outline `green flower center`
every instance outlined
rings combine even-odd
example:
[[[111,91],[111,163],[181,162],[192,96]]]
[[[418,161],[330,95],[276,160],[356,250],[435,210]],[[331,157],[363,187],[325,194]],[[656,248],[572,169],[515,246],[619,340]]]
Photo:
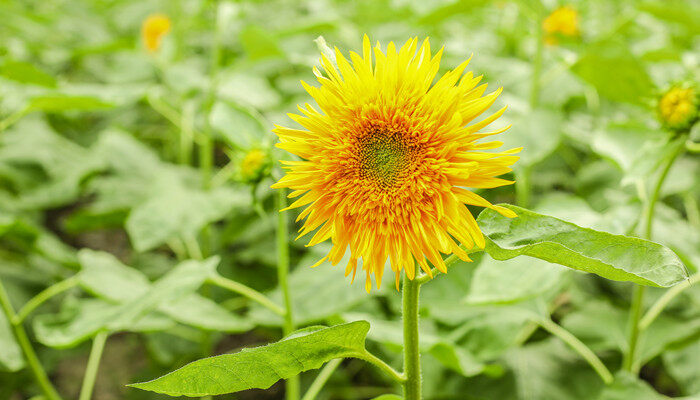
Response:
[[[401,176],[403,171],[408,163],[410,156],[410,152],[406,145],[396,135],[392,135],[385,132],[381,132],[370,136],[360,142],[360,168],[362,176],[373,180],[378,183],[380,187],[385,188],[393,186]]]

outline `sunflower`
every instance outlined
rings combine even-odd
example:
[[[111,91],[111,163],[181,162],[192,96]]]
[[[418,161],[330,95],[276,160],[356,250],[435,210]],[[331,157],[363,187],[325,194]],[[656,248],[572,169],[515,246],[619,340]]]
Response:
[[[698,94],[693,86],[689,84],[679,84],[672,87],[661,96],[658,103],[658,113],[661,121],[669,130],[678,131],[689,130],[692,125],[699,119],[698,106]]]
[[[302,81],[302,85],[316,101],[318,109],[309,104],[299,108],[301,115],[289,114],[305,130],[276,126],[274,132],[280,137],[277,146],[301,158],[296,161],[282,161],[287,174],[271,187],[292,189],[289,198],[299,198],[286,209],[307,206],[296,221],[306,218],[298,238],[315,231],[307,247],[331,239],[333,249],[314,266],[328,260],[335,266],[350,247],[350,260],[345,271],[346,277],[352,272],[354,281],[359,259],[366,274],[366,291],[371,291],[373,274],[379,289],[387,258],[395,274],[397,290],[402,269],[410,280],[416,276],[416,263],[427,274],[431,273],[430,262],[441,272],[447,271],[440,253],[455,254],[462,260],[471,261],[459,243],[468,248],[485,246],[485,240],[466,204],[491,208],[508,217],[516,217],[512,211],[492,204],[466,188],[492,188],[514,183],[495,176],[509,172],[519,149],[496,152],[484,151],[500,147],[503,142],[476,143],[480,139],[505,131],[508,127],[489,132],[477,133],[501,116],[505,107],[481,121],[468,125],[494,103],[502,88],[485,95],[486,84],[478,85],[481,79],[470,72],[463,75],[469,59],[434,82],[444,48],[432,56],[428,38],[418,47],[418,38],[408,40],[398,51],[392,42],[384,53],[378,42],[373,49],[366,35],[363,41],[363,56],[350,52],[350,62],[336,48],[333,61],[324,55],[320,61],[326,75],[313,68],[321,87],[313,87]]]
[[[171,22],[167,15],[160,14],[152,14],[143,21],[141,33],[142,35],[142,40],[146,48],[151,52],[157,51],[160,47],[162,39],[170,30],[171,26]]]
[[[580,33],[578,19],[578,13],[572,6],[564,6],[556,9],[542,21],[542,27],[546,34],[545,41],[549,44],[555,44],[558,42],[557,35],[568,37],[577,37]]]

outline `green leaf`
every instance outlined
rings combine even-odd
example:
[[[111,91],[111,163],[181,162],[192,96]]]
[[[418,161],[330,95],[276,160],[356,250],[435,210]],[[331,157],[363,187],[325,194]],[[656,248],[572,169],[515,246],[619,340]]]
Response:
[[[208,330],[224,332],[244,332],[253,328],[253,323],[236,315],[231,313],[213,301],[194,293],[171,302],[164,302],[158,309],[177,321],[181,323]]]
[[[587,52],[571,67],[573,72],[596,88],[601,95],[615,101],[634,103],[638,104],[643,102],[650,97],[654,89],[653,83],[646,70],[642,67],[642,63],[636,58],[624,44],[608,41],[604,41],[588,46]]]
[[[247,26],[240,32],[238,37],[246,52],[251,60],[258,60],[271,57],[276,57],[284,55],[278,44],[278,40],[270,33],[269,29],[265,29],[255,26]]]
[[[291,294],[294,319],[297,326],[321,321],[345,311],[368,298],[363,286],[356,281],[354,285],[350,285],[350,279],[344,276],[344,270],[338,266],[347,264],[349,256],[340,261],[339,265],[333,266],[328,261],[314,268],[309,267],[324,255],[325,247],[322,246],[308,253],[301,260],[298,267],[289,275],[289,286],[296,288]],[[263,307],[255,305],[250,315],[257,323],[270,326],[280,326],[283,321],[278,315]],[[386,279],[380,290],[372,290],[372,296],[384,291],[394,291],[392,277],[385,274]],[[266,294],[272,301],[282,305],[282,290],[278,287]]]
[[[50,75],[30,63],[11,60],[6,60],[0,68],[0,76],[15,81],[26,84],[30,84],[48,87],[56,87],[56,80]]]
[[[516,302],[541,295],[557,289],[561,285],[565,270],[548,262],[521,257],[508,260],[498,261],[485,255],[473,275],[470,290],[464,301],[471,304],[499,304]]]
[[[215,256],[203,261],[188,260],[181,263],[153,284],[150,290],[128,302],[123,304],[123,312],[108,325],[111,329],[117,329],[122,326],[128,326],[138,321],[140,318],[164,304],[181,299],[197,290],[214,271],[219,262],[219,257]]]
[[[663,354],[664,365],[666,369],[683,390],[683,393],[690,394],[700,394],[700,363],[697,362],[700,360],[700,341],[697,340],[693,343],[684,347],[667,351]]]
[[[147,292],[150,287],[150,283],[145,275],[138,270],[125,266],[115,257],[109,253],[85,249],[81,249],[77,255],[82,268],[78,276],[81,286],[88,292],[112,302],[122,302],[132,300]]]
[[[619,373],[615,377],[615,381],[610,385],[604,388],[596,400],[627,400],[631,399],[650,400],[661,400],[669,398],[658,393],[647,383],[624,371]]]
[[[372,400],[403,400],[403,397],[397,395],[391,394],[385,394],[378,397],[373,398]]]
[[[217,356],[198,360],[166,375],[149,382],[137,383],[129,386],[172,396],[187,396],[194,397],[232,393],[253,388],[266,389],[279,380],[289,378],[307,370],[318,368],[326,362],[336,358],[353,357],[364,352],[365,339],[370,325],[365,321],[357,321],[351,323],[310,331],[261,347],[245,349],[237,353]]]
[[[111,108],[115,105],[103,101],[95,97],[83,96],[77,96],[57,94],[58,95],[47,95],[35,97],[30,100],[28,107],[28,111],[42,111],[51,113],[55,113],[69,111],[93,111]]]
[[[250,110],[228,102],[217,102],[214,106],[209,116],[211,125],[224,139],[235,147],[240,148],[245,150],[260,146],[270,137],[263,121]]]
[[[196,235],[200,229],[207,224],[222,219],[235,205],[246,206],[250,204],[250,197],[247,192],[237,191],[224,187],[206,191],[190,189],[175,181],[170,185],[164,182],[161,186],[162,190],[155,194],[148,201],[135,207],[130,214],[126,222],[126,229],[134,247],[138,251],[147,251],[165,243],[170,239]]]
[[[105,329],[108,325],[112,324],[112,331],[155,331],[169,329],[175,324],[170,318],[156,314],[151,314],[132,322],[129,326],[123,324],[118,326],[113,323],[124,311],[123,305],[109,303],[99,299],[85,299],[77,300],[71,297],[64,303],[60,312],[56,314],[44,314],[36,316],[32,321],[35,334],[38,341],[47,346],[58,348],[65,348],[72,347],[93,336],[98,332]]]
[[[544,159],[556,149],[559,144],[561,139],[562,125],[563,119],[560,113],[550,109],[537,109],[517,115],[512,120],[513,125],[504,135],[499,135],[499,139],[504,142],[504,149],[523,147],[523,149],[518,155],[520,158],[517,164],[520,167],[532,165]]]
[[[17,371],[23,368],[25,364],[21,350],[15,339],[13,332],[4,312],[0,312],[0,370],[8,371],[12,372]]]
[[[160,285],[174,285],[169,288],[162,289],[154,288],[143,273],[133,268],[124,265],[112,255],[108,253],[84,249],[79,252],[79,258],[82,268],[79,277],[81,285],[85,290],[108,301],[120,303],[140,301],[151,290],[161,291],[175,289],[175,283],[171,280],[166,284]],[[186,294],[171,301],[160,301],[156,309],[181,323],[209,330],[231,332],[240,332],[253,328],[252,323],[233,314],[214,302],[193,292],[198,288],[202,278],[206,279],[212,271],[208,265],[195,267],[193,271],[195,284],[190,286],[192,293]],[[172,270],[170,274],[175,274],[183,266],[179,266]]]
[[[486,252],[497,260],[506,260],[521,255],[527,255],[574,269],[595,274],[608,279],[619,281],[628,281],[648,286],[669,287],[687,278],[687,271],[678,256],[669,249],[656,243],[632,237],[622,236],[580,227],[574,224],[552,217],[539,214],[516,206],[504,205],[519,215],[515,218],[506,218],[494,211],[486,209],[479,215],[478,222],[487,239]]]

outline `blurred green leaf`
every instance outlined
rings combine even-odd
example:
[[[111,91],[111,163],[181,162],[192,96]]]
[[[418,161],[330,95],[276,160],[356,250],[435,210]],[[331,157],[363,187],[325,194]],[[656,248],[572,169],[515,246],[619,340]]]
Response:
[[[676,349],[672,349],[664,353],[663,358],[665,367],[673,378],[680,384],[684,394],[700,394],[700,363],[697,362],[700,360],[700,341],[696,341],[686,346]]]
[[[10,60],[6,60],[0,67],[0,76],[22,83],[43,86],[52,88],[56,86],[56,81],[52,76],[38,68],[34,65],[30,63]]]
[[[372,400],[403,400],[403,397],[396,395],[390,394],[386,394],[378,397],[373,398]]]
[[[502,216],[494,211],[487,209],[480,214],[478,220],[481,229],[488,238],[486,252],[497,260],[506,260],[521,255],[526,255],[598,275],[611,280],[628,281],[649,286],[670,287],[688,277],[687,270],[676,254],[667,248],[656,243],[636,238],[616,235],[590,229],[514,206],[504,205],[519,215],[511,219]]]
[[[148,291],[128,302],[123,304],[123,308],[118,317],[109,322],[109,327],[113,329],[123,326],[128,326],[136,322],[145,315],[166,303],[177,301],[197,290],[214,272],[220,258],[216,256],[202,261],[188,260],[179,264],[153,284]]]
[[[261,347],[245,349],[237,353],[212,357],[196,361],[166,375],[149,382],[140,383],[129,385],[136,388],[174,396],[202,396],[232,393],[253,388],[266,389],[279,380],[289,378],[307,370],[318,368],[326,362],[336,358],[353,357],[363,353],[365,340],[370,325],[363,320],[350,323],[326,328],[306,329],[280,341]]]
[[[129,325],[122,325],[116,326],[113,322],[124,310],[122,305],[109,303],[98,299],[69,299],[64,303],[60,312],[56,314],[44,314],[36,316],[32,321],[35,334],[38,341],[47,346],[58,348],[65,348],[72,347],[90,338],[111,324],[114,331],[155,331],[169,329],[175,324],[172,320],[164,316],[156,314],[151,314],[133,322]]]
[[[19,346],[16,341],[10,325],[4,312],[0,312],[0,370],[13,372],[22,369],[25,364],[23,355]]]
[[[249,25],[244,28],[239,34],[239,38],[243,47],[249,58],[253,61],[273,57],[283,56],[283,50],[279,47],[277,39],[270,32],[257,26]]]
[[[195,266],[190,278],[183,273],[181,278],[169,278],[162,283],[151,284],[143,273],[133,268],[124,265],[109,253],[83,249],[78,253],[82,269],[79,275],[82,288],[109,301],[121,303],[128,302],[132,305],[148,296],[165,297],[155,301],[157,310],[167,315],[178,322],[204,329],[228,332],[240,332],[252,328],[252,323],[229,312],[216,303],[193,292],[213,271],[209,265]],[[176,290],[184,294],[175,297],[162,293],[171,290]],[[186,268],[180,265],[170,272],[166,277],[172,274],[179,274],[179,269]],[[182,284],[186,285],[185,290],[177,287]],[[193,282],[185,282],[191,278]]]
[[[587,50],[576,63],[571,67],[573,72],[590,84],[594,86],[601,95],[615,101],[639,104],[643,103],[650,98],[655,89],[652,81],[640,60],[636,58],[624,44],[611,41],[602,41],[588,46]]]
[[[549,109],[536,109],[529,112],[518,114],[508,121],[514,125],[504,133],[498,136],[498,140],[503,140],[505,149],[523,147],[523,149],[518,155],[520,158],[515,166],[521,167],[533,165],[541,161],[556,149],[561,139],[562,123],[563,120],[561,114]]]
[[[74,96],[58,94],[59,95],[45,95],[32,98],[28,106],[28,111],[41,111],[53,113],[68,111],[92,111],[108,109],[115,105],[103,101],[95,97],[81,96]]]
[[[624,371],[617,374],[614,382],[603,390],[596,400],[627,400],[631,399],[650,400],[659,400],[668,399],[668,397],[659,394],[650,387],[649,384]]]
[[[147,251],[165,243],[171,239],[196,236],[199,230],[207,224],[221,219],[235,206],[248,206],[250,202],[250,196],[247,192],[237,191],[224,187],[213,189],[209,191],[195,190],[183,186],[169,178],[170,183],[165,182],[161,185],[161,189],[145,202],[134,207],[126,221],[126,229],[134,247],[138,251]]]
[[[550,291],[556,290],[561,284],[566,271],[562,268],[544,261],[530,258],[518,257],[509,260],[497,261],[485,255],[476,270],[472,280],[469,292],[464,300],[470,304],[486,304],[513,303],[537,296]]]
[[[209,117],[211,125],[225,140],[235,148],[246,150],[257,147],[259,147],[269,140],[270,135],[262,120],[251,111],[244,108],[228,102],[217,102],[213,107]]]

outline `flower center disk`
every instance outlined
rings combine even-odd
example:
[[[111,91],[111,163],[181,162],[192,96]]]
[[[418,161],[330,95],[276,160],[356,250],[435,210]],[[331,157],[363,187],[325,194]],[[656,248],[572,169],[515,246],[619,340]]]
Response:
[[[360,176],[365,179],[368,179],[376,183],[381,189],[386,189],[396,185],[399,180],[403,176],[410,158],[410,150],[397,134],[392,134],[383,131],[379,131],[364,138],[359,140],[359,156]]]

